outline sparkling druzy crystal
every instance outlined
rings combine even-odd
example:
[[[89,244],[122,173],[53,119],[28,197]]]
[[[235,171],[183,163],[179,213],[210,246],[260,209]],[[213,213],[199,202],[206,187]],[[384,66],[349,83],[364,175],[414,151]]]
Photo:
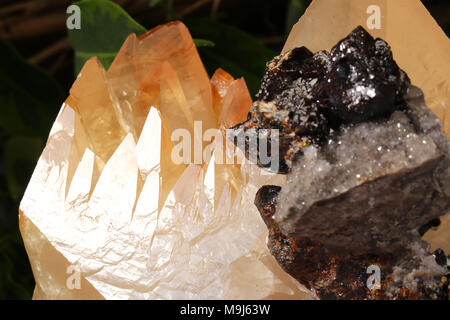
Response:
[[[408,76],[396,65],[389,45],[382,39],[375,39],[360,26],[335,45],[330,52],[320,51],[314,54],[304,47],[295,48],[280,55],[268,63],[260,92],[250,111],[247,121],[234,127],[238,131],[280,129],[282,172],[287,174],[287,182],[281,186],[271,185],[261,188],[254,201],[270,231],[268,246],[277,260],[289,274],[316,293],[320,299],[416,299],[421,298],[448,299],[449,264],[443,250],[429,253],[429,244],[421,240],[424,233],[450,210],[450,153],[449,142],[441,129],[441,120],[426,106],[421,90],[411,85]],[[373,291],[367,284],[369,268],[374,265],[381,269],[382,287]]]
[[[139,38],[133,34],[128,37],[109,70],[105,71],[96,58],[88,61],[81,71],[51,130],[47,144],[39,160],[20,205],[20,228],[36,280],[35,299],[218,299],[307,298],[312,296],[280,268],[265,245],[267,230],[253,202],[257,189],[267,183],[283,183],[283,177],[267,173],[245,160],[240,164],[223,165],[213,161],[221,155],[227,159],[232,156],[219,143],[215,147],[212,159],[199,164],[175,164],[171,157],[174,144],[170,137],[176,129],[185,129],[195,138],[194,121],[201,121],[203,131],[213,128],[225,128],[244,121],[252,102],[243,79],[234,79],[221,69],[209,80],[187,28],[180,21],[156,28]]]
[[[433,298],[448,299],[448,278],[447,260],[444,253],[439,256],[439,260],[429,252],[429,245],[420,239],[428,223],[447,213],[450,207],[450,175],[449,171],[450,155],[447,137],[441,132],[440,122],[425,105],[420,90],[411,87],[407,100],[410,109],[406,112],[396,111],[387,119],[375,122],[366,122],[342,128],[322,147],[309,146],[305,148],[282,187],[264,187],[257,196],[256,202],[270,230],[269,247],[285,270],[305,285],[316,291],[320,298],[360,299],[365,298]],[[382,271],[382,290],[371,291],[367,287],[367,268],[371,265],[378,265]]]

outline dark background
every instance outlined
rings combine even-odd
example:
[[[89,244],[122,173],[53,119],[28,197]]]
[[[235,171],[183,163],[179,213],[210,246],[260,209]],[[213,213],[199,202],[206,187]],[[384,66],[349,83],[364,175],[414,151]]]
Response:
[[[0,299],[30,299],[34,288],[34,280],[18,228],[18,205],[45,142],[51,125],[74,80],[74,54],[65,30],[66,8],[73,2],[69,0],[36,0],[30,1],[0,0],[0,186]],[[133,18],[148,29],[174,19],[191,20],[202,19],[235,27],[247,33],[266,47],[264,52],[274,55],[280,52],[291,26],[300,17],[310,0],[165,0],[116,0]],[[450,35],[450,0],[421,0],[447,34]],[[239,57],[239,42],[227,54],[237,67],[225,70],[240,78],[239,65],[252,57]],[[199,48],[200,53],[209,73],[219,66],[211,56],[215,49]],[[214,39],[217,48],[221,46],[220,39]],[[263,72],[265,65],[261,64],[259,73]],[[249,86],[253,94],[255,89]],[[197,31],[201,37],[202,30]]]

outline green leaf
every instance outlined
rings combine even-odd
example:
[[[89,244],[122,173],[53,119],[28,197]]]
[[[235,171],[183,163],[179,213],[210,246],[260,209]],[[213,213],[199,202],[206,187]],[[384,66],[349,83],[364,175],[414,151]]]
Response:
[[[120,6],[108,0],[83,0],[75,3],[80,7],[81,13],[81,29],[68,30],[70,41],[75,52],[75,73],[78,74],[85,62],[92,57],[97,56],[107,70],[108,69],[128,35],[135,32],[138,36],[144,34],[147,30],[126,13]],[[215,42],[201,38],[193,39],[197,47],[211,47],[215,46]],[[169,1],[166,4],[169,10],[173,2]],[[156,4],[160,1],[151,1],[150,4]]]
[[[29,127],[25,125],[25,121],[20,113],[20,107],[16,101],[17,95],[11,92],[4,90],[0,95],[0,103],[2,115],[0,118],[0,128],[4,130],[8,134],[12,135],[29,133]]]
[[[45,72],[24,60],[12,45],[6,41],[0,38],[0,237],[0,299],[31,299],[34,283],[33,277],[19,232],[18,223],[18,212],[19,202],[35,166],[37,160],[42,150],[44,140],[47,135],[59,109],[65,98],[65,94],[57,82]]]
[[[266,62],[273,58],[274,53],[259,41],[250,35],[234,27],[227,25],[215,22],[209,19],[187,19],[185,22],[194,38],[208,39],[214,43],[215,47],[202,47],[198,48],[204,64],[211,76],[219,67],[225,70],[235,77],[244,77],[248,87],[252,95],[256,94],[259,89],[261,79],[265,69]]]
[[[161,3],[161,0],[150,0],[149,3],[149,7],[152,8],[156,7],[157,6]]]
[[[166,19],[167,21],[178,20],[178,16],[174,9],[174,0],[166,0],[162,3],[164,4],[164,8],[166,12]]]
[[[201,39],[193,39],[194,43],[197,47],[214,47],[215,45],[215,43],[209,40]]]
[[[0,38],[0,128],[9,134],[38,135],[43,136],[47,134],[52,122],[64,100],[64,95],[63,91],[57,82],[45,72],[25,61],[11,44]]]
[[[311,2],[311,0],[290,0],[288,6],[286,17],[286,33],[289,33],[293,26],[300,18],[304,13]]]
[[[22,195],[31,176],[37,161],[42,151],[43,145],[43,140],[39,138],[29,137],[13,137],[6,142],[4,149],[4,162],[6,179],[10,195],[14,199],[19,199]]]
[[[140,35],[148,31],[133,19],[118,5],[108,0],[83,0],[73,4],[80,6],[81,13],[81,29],[68,30],[70,41],[75,51],[75,72],[78,74],[85,62],[92,57],[97,56],[107,70],[108,69],[127,36],[132,33]]]

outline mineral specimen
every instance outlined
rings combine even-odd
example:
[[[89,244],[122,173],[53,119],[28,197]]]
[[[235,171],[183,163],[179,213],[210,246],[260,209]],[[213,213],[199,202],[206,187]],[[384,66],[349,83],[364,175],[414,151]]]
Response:
[[[286,52],[294,48],[305,46],[314,52],[328,50],[358,25],[362,25],[376,38],[383,38],[391,47],[395,60],[402,69],[406,71],[412,83],[423,91],[425,98],[426,105],[440,118],[444,132],[450,137],[449,96],[450,81],[449,83],[450,65],[449,55],[450,49],[450,42],[447,36],[430,14],[420,0],[376,0],[313,0],[304,15],[292,28],[282,52]],[[433,249],[443,248],[450,253],[450,232],[444,232],[450,228],[450,216],[441,218],[442,222],[438,229],[429,231],[424,237],[431,245]],[[373,19],[378,20],[374,26]]]
[[[427,106],[442,120],[444,132],[450,135],[450,119],[447,115],[449,108],[449,86],[450,62],[449,58],[450,42],[447,36],[430,14],[420,0],[319,0],[313,0],[305,13],[290,33],[283,49],[283,53],[295,48],[304,46],[315,52],[323,50],[328,50],[360,24],[376,38],[382,38],[391,46],[395,60],[402,69],[406,71],[412,83],[423,91]],[[372,26],[370,23],[374,13],[379,21],[378,25]]]
[[[221,69],[209,80],[187,28],[179,21],[156,28],[138,39],[133,33],[128,37],[109,70],[105,71],[96,59],[89,60],[79,75],[51,130],[47,144],[39,160],[20,205],[20,228],[36,280],[35,299],[213,299],[311,298],[310,294],[280,268],[265,245],[267,230],[252,202],[258,188],[267,183],[283,183],[283,177],[263,172],[256,166],[246,161],[239,165],[215,163],[214,159],[219,157],[220,145],[215,148],[211,160],[198,164],[175,164],[170,157],[175,144],[170,137],[175,130],[184,128],[194,135],[194,121],[201,121],[204,130],[232,125],[243,121],[251,105],[251,100],[243,78],[235,80]]]
[[[374,291],[369,297],[384,297],[388,294],[412,298],[417,291],[396,290],[403,280],[420,287],[422,297],[441,298],[447,293],[448,277],[433,282],[433,273],[441,274],[447,260],[443,250],[433,250],[433,256],[425,253],[416,233],[408,236],[417,246],[396,257],[340,255],[337,249],[330,252],[321,242],[283,234],[295,234],[296,219],[285,219],[281,229],[275,218],[284,211],[276,209],[277,196],[284,185],[281,196],[291,190],[295,195],[290,200],[301,200],[293,182],[300,173],[301,166],[296,166],[286,186],[284,175],[270,174],[245,160],[241,165],[218,165],[213,162],[221,153],[220,146],[215,146],[214,158],[200,165],[176,164],[169,158],[174,146],[170,135],[179,127],[194,133],[194,121],[201,121],[204,129],[233,127],[245,120],[251,102],[243,79],[234,79],[221,69],[209,80],[187,29],[183,24],[177,22],[156,28],[142,37],[129,35],[109,71],[105,71],[95,59],[89,61],[82,70],[55,122],[20,206],[20,227],[36,281],[34,299],[160,299],[177,298],[206,299],[313,298],[289,273],[316,292],[321,298],[366,297],[368,293],[362,281],[367,278],[366,263],[379,263],[384,287],[389,283],[392,290]],[[417,179],[434,188],[438,206],[442,204],[442,195],[427,175],[440,160],[432,154],[443,153],[437,127],[417,129],[417,124],[434,123],[434,118],[425,108],[417,90],[411,89],[406,97],[404,108],[398,106],[403,90],[394,93],[396,104],[393,112],[375,100],[367,99],[367,104],[374,113],[360,112],[358,105],[330,110],[340,117],[337,124],[330,115],[319,113],[319,103],[305,99],[311,105],[292,123],[299,125],[289,133],[301,132],[305,140],[297,140],[283,133],[281,145],[287,157],[279,171],[287,172],[295,155],[304,153],[308,164],[319,162],[325,170],[337,163],[320,157],[329,140],[320,138],[328,133],[336,145],[340,134],[351,138],[358,129],[367,133],[377,122],[367,123],[367,118],[382,123],[386,131],[377,133],[381,138],[397,120],[403,126],[396,134],[403,138],[408,130],[418,130],[399,149],[409,153],[409,147],[427,151],[423,156],[407,160],[403,183]],[[372,34],[388,41],[393,48],[395,59],[415,84],[424,91],[427,105],[442,119],[446,133],[450,132],[447,114],[448,107],[449,42],[419,0],[377,0],[382,12],[380,29],[370,30]],[[290,34],[283,53],[304,45],[314,51],[327,50],[357,25],[364,25],[367,19],[366,10],[374,0],[314,0],[306,13]],[[432,211],[423,215],[432,218],[417,228],[417,232],[442,247],[450,242],[449,234],[426,230],[439,224],[438,213]],[[376,186],[378,179],[395,178],[393,173],[383,175],[372,162],[375,173],[348,181],[348,192],[360,192],[367,196],[364,179]],[[394,265],[415,251],[422,252],[412,260],[417,269],[401,265],[390,274],[383,268]],[[301,66],[291,65],[275,89],[282,93]],[[391,95],[393,83],[409,83],[394,67],[395,80],[387,79],[387,86],[380,91]],[[306,73],[313,72],[330,57],[323,52]],[[301,59],[311,59],[312,53],[305,49],[291,51]],[[341,132],[336,132],[339,122],[361,122]],[[288,273],[282,270],[266,247],[267,229],[264,222],[269,226],[269,248]],[[395,221],[403,231],[408,228],[407,223],[394,214]],[[414,121],[421,109],[429,121]],[[308,175],[320,178],[320,164]],[[276,111],[278,107],[267,103],[263,108]],[[371,69],[358,64],[358,73]],[[356,93],[363,98],[369,97],[369,91]],[[274,123],[283,129],[288,128],[275,118]],[[348,151],[349,144],[332,150]],[[329,98],[341,99],[336,90]],[[427,145],[421,145],[419,139],[426,136]],[[253,204],[255,196],[262,218]],[[387,237],[386,241],[398,244],[395,238]],[[422,185],[409,196],[415,198]],[[344,88],[349,85],[343,77],[341,84]],[[404,275],[412,270],[418,277]],[[370,85],[370,79],[356,79]],[[411,223],[423,223],[416,216]],[[349,211],[348,220],[357,216]],[[343,230],[345,237],[353,230]],[[358,157],[362,151],[352,149]],[[373,60],[383,67],[385,62]],[[312,116],[306,123],[303,116]],[[416,105],[416,110],[404,113]]]
[[[416,299],[421,298],[448,299],[448,284],[450,277],[445,254],[440,250],[431,254],[427,243],[421,240],[423,233],[450,209],[450,144],[441,129],[441,121],[426,107],[422,91],[410,85],[410,80],[394,61],[389,45],[381,39],[375,39],[360,26],[331,49],[330,53],[323,51],[313,54],[303,46],[286,52],[269,62],[257,100],[250,111],[247,121],[234,128],[243,132],[250,129],[280,129],[281,153],[285,172],[289,172],[286,185],[278,186],[265,186],[259,190],[255,202],[270,232],[268,245],[272,253],[287,272],[324,299]],[[374,265],[381,270],[380,288],[373,289],[368,283],[368,272]]]
[[[333,130],[337,130],[342,124],[350,124],[383,117],[404,106],[404,98],[410,80],[394,61],[388,44],[379,38],[375,40],[360,26],[334,47],[330,53],[323,51],[313,54],[305,47],[297,48],[276,57],[268,64],[257,99],[250,112],[248,121],[233,128],[245,132],[250,129],[279,129],[281,133],[281,141],[280,155],[282,162],[280,166],[281,172],[286,173],[294,158],[304,146],[321,144],[326,140]]]

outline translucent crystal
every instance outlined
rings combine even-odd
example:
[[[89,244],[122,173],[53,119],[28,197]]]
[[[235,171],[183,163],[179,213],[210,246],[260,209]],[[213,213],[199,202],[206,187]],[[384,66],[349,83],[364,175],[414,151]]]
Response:
[[[214,109],[216,117],[219,127],[225,128],[229,128],[243,121],[247,118],[247,114],[252,102],[249,92],[244,79],[242,78],[235,80],[222,69],[218,69],[211,79],[211,83],[214,97]]]
[[[194,120],[202,120],[203,129],[225,127],[244,120],[251,103],[243,79],[235,80],[223,71],[218,71],[210,82],[187,29],[182,23],[175,22],[154,29],[140,38],[130,34],[109,70],[105,72],[94,59],[86,64],[59,113],[20,206],[20,227],[36,281],[34,298],[39,299],[152,299],[183,298],[206,299],[311,298],[296,281],[281,269],[266,247],[267,229],[253,203],[257,189],[263,185],[283,185],[283,177],[267,173],[244,159],[242,165],[223,165],[207,162],[201,165],[174,164],[170,157],[174,144],[170,138],[174,129],[185,128],[192,133]],[[396,62],[410,75],[413,84],[424,90],[428,106],[442,119],[447,135],[450,129],[446,114],[448,104],[449,40],[418,0],[380,0],[381,30],[369,30],[375,36],[383,37],[392,47]],[[307,12],[290,34],[284,50],[303,45],[314,51],[329,48],[358,25],[365,25],[368,18],[367,9],[374,1],[362,0],[314,0]],[[449,251],[450,235],[431,231],[424,236],[433,245]],[[69,285],[75,270],[81,271],[79,290]],[[230,155],[217,144],[213,159]],[[448,228],[450,222],[448,218],[439,229]]]
[[[253,202],[257,188],[268,183],[283,183],[283,177],[266,173],[246,160],[241,164],[221,164],[214,161],[222,155],[225,162],[234,154],[225,148],[229,143],[214,143],[213,158],[200,164],[174,164],[170,156],[174,145],[170,136],[176,129],[183,128],[193,134],[195,120],[202,121],[203,129],[225,127],[243,120],[252,102],[243,79],[235,80],[221,69],[210,82],[187,29],[182,23],[173,23],[154,29],[139,39],[134,35],[129,36],[107,73],[95,58],[88,61],[76,81],[51,130],[47,144],[39,160],[20,205],[20,227],[36,281],[34,299],[217,299],[310,298],[303,288],[280,268],[265,246],[267,230]],[[217,78],[220,72],[224,80]]]

